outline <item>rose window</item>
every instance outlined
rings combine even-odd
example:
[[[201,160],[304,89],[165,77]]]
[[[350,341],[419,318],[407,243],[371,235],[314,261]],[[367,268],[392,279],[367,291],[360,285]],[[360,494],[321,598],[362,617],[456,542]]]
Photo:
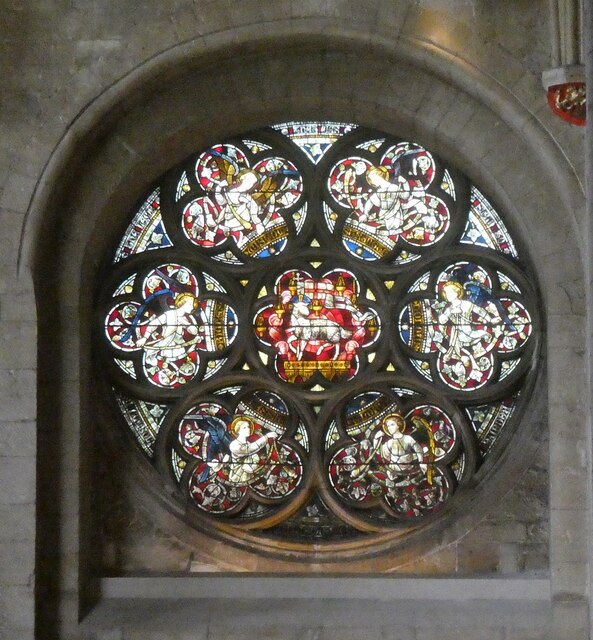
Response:
[[[349,124],[294,122],[269,127],[198,151],[158,180],[134,214],[114,253],[98,302],[101,359],[121,425],[132,433],[155,479],[166,487],[176,513],[184,513],[188,524],[209,532],[249,531],[249,540],[266,539],[321,548],[392,531],[398,534],[448,514],[458,495],[476,490],[506,446],[528,401],[539,344],[539,324],[533,275],[526,257],[489,199],[458,170],[420,144]]]

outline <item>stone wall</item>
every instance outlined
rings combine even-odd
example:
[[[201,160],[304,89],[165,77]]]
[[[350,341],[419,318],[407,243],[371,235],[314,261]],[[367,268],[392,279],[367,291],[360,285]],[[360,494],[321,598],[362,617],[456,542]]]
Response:
[[[357,635],[420,640],[430,636],[526,640],[545,637],[576,640],[588,638],[589,452],[587,448],[584,271],[582,264],[584,211],[582,133],[550,115],[538,76],[548,64],[547,2],[456,2],[376,0],[250,0],[100,3],[93,0],[24,2],[9,0],[3,12],[0,64],[6,70],[0,126],[0,213],[3,223],[0,288],[0,317],[3,321],[0,373],[0,636],[17,639],[34,637],[35,595],[38,638],[275,637],[345,638]],[[275,599],[274,614],[265,614],[269,600],[194,602],[192,615],[154,590],[160,605],[135,601],[133,588],[127,596],[100,597],[110,586],[97,580],[102,564],[95,556],[91,491],[96,479],[88,454],[92,440],[91,398],[95,391],[89,341],[92,290],[104,250],[116,237],[120,212],[127,212],[150,181],[209,139],[296,117],[346,119],[415,138],[451,160],[494,197],[524,241],[540,276],[547,327],[547,388],[539,388],[539,402],[547,405],[547,428],[536,415],[525,417],[525,434],[501,464],[496,489],[440,536],[419,541],[397,570],[427,576],[495,574],[521,606],[498,594],[464,592],[443,605],[438,584],[430,582],[415,601],[393,593],[387,612],[379,597],[304,601]],[[511,578],[544,576],[551,597],[524,601]],[[121,549],[145,550],[146,563],[115,565],[115,571],[148,569],[156,535],[151,531],[123,544]],[[430,611],[420,619],[409,612]]]

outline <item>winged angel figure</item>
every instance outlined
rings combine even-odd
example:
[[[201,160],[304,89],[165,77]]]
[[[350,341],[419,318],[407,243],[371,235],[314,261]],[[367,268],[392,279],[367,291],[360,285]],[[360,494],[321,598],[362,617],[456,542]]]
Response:
[[[364,259],[376,259],[385,255],[393,249],[399,238],[412,246],[427,246],[438,242],[445,234],[449,226],[450,215],[444,201],[426,191],[436,176],[434,160],[426,150],[410,143],[401,143],[388,149],[379,161],[352,156],[339,161],[330,172],[329,183],[330,192],[336,202],[350,211],[344,227],[344,242],[349,251]]]
[[[236,313],[223,299],[200,295],[197,278],[187,267],[173,263],[165,263],[149,271],[140,290],[129,294],[111,308],[105,319],[106,337],[113,348],[120,352],[128,353],[141,352],[141,370],[146,381],[162,388],[175,388],[190,381],[199,375],[202,359],[200,352],[209,361],[220,360],[220,354],[234,339],[236,331]],[[122,370],[135,379],[139,372],[132,361],[128,361],[128,367]],[[116,363],[120,366],[120,356],[116,356]],[[140,365],[139,358],[135,357],[136,363]],[[142,297],[140,302],[137,298],[139,293]]]
[[[471,262],[464,262],[451,266],[440,274],[436,288],[437,299],[413,300],[403,314],[402,328],[411,322],[412,330],[402,334],[413,349],[422,354],[437,353],[436,366],[443,381],[452,388],[470,391],[481,387],[488,383],[496,373],[496,361],[513,360],[519,356],[532,331],[531,319],[527,310],[521,302],[509,296],[500,296],[494,291],[492,277],[481,267]]]
[[[202,408],[186,417],[181,426],[181,439],[184,450],[199,461],[188,480],[190,493],[199,508],[212,513],[223,513],[237,508],[239,504],[244,504],[249,487],[254,495],[267,501],[284,499],[296,489],[302,479],[302,463],[297,453],[289,443],[277,442],[283,434],[270,429],[265,429],[252,418],[242,414],[232,417],[223,413],[215,414],[214,408]]]
[[[186,233],[191,241],[202,246],[219,246],[230,236],[242,251],[250,241],[261,237],[270,254],[279,252],[283,246],[277,242],[287,236],[286,225],[279,212],[295,203],[300,195],[301,185],[300,173],[283,158],[268,158],[257,163],[254,168],[250,168],[246,158],[238,148],[226,144],[225,153],[213,148],[202,155],[197,165],[197,177],[209,195],[198,198],[189,204],[184,213],[184,225]],[[268,238],[264,236],[274,228],[278,229]]]
[[[455,429],[449,417],[435,406],[423,405],[413,409],[405,416],[397,409],[375,419],[372,423],[358,433],[349,434],[350,439],[334,451],[329,461],[329,473],[333,489],[354,507],[382,503],[392,517],[417,517],[431,512],[439,508],[453,490],[452,478],[443,461],[447,459],[456,441]]]

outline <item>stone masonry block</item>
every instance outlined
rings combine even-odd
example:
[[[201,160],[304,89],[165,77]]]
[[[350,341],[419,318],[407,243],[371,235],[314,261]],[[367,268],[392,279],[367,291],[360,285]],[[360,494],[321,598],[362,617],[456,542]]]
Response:
[[[550,483],[550,505],[552,509],[568,510],[573,509],[577,511],[584,509],[588,495],[587,477],[584,470],[569,464],[563,465],[554,467]]]
[[[456,99],[457,92],[454,88],[447,84],[435,81],[428,95],[428,98],[421,103],[416,113],[416,118],[419,128],[424,127],[433,129],[437,127],[447,112],[450,104]]]
[[[28,323],[4,323],[0,335],[0,348],[2,367],[6,369],[29,368],[31,369],[35,367],[37,359],[36,337],[37,333],[36,326],[30,322]],[[9,303],[4,296],[5,304]]]
[[[12,640],[20,637],[8,634],[17,629],[22,638],[28,638],[32,640],[33,636],[34,616],[34,595],[32,587],[14,586],[3,586],[0,590],[0,637]],[[30,631],[30,635],[26,635],[26,631]]]
[[[234,26],[239,26],[251,23],[259,23],[265,21],[265,12],[264,5],[261,1],[255,0],[244,0],[241,2],[234,2],[231,0],[226,2],[230,24]],[[273,15],[269,15],[268,20],[273,18]],[[273,13],[269,11],[267,13]]]
[[[32,457],[19,457],[17,458],[2,458],[0,461],[0,504],[6,505],[17,504],[30,504],[35,502],[35,459]]]
[[[508,132],[507,126],[499,119],[490,113],[482,111],[476,111],[467,122],[459,138],[460,145],[468,151],[476,160],[485,157],[489,151],[498,144],[502,136],[506,136]]]
[[[125,640],[128,638],[124,634],[124,629],[108,629],[106,630],[101,630],[83,631],[82,640]],[[149,636],[144,636],[149,638]]]
[[[35,455],[36,449],[36,423],[29,421],[24,422],[6,423],[0,424],[0,458],[8,456],[31,456]]]
[[[380,0],[377,15],[376,28],[378,33],[384,33],[392,37],[396,35],[400,30],[406,18],[409,7],[406,3],[396,2],[392,0]]]
[[[493,146],[485,154],[482,159],[482,163],[487,172],[495,177],[500,181],[502,176],[506,176],[507,180],[504,185],[513,199],[521,195],[531,188],[531,184],[539,178],[535,168],[530,166],[526,167],[524,157],[527,152],[527,148],[522,140],[517,138],[516,133],[504,123],[495,120],[494,129],[498,138]],[[510,164],[514,159],[516,163],[512,173],[515,180],[515,190],[509,190],[509,174]]]
[[[575,433],[572,422],[565,424],[553,425],[553,429],[551,429],[550,450],[550,460],[552,469],[565,467],[569,467],[576,471],[577,470],[585,471],[587,463],[586,458],[587,453],[585,435],[581,433]]]
[[[531,544],[521,545],[520,552],[518,558],[518,571],[528,573],[540,573],[548,572],[550,567],[549,552],[549,546],[546,542],[545,544]]]
[[[291,630],[279,625],[274,627],[262,626],[243,626],[239,627],[217,623],[210,625],[207,635],[202,636],[199,631],[196,640],[224,640],[236,640],[240,638],[244,640],[297,640],[299,637],[295,630]],[[193,635],[180,636],[180,640],[188,640],[193,639]],[[309,636],[313,639],[318,640],[319,636],[317,631],[317,635]]]
[[[574,257],[569,255],[565,252],[546,256],[545,261],[542,265],[540,277],[542,282],[546,282],[548,289],[548,303],[547,311],[557,315],[563,314],[581,316],[585,316],[585,299],[583,279],[575,271],[576,267]],[[549,269],[554,271],[556,275],[548,274]],[[563,274],[563,278],[558,277],[559,272]],[[566,251],[570,251],[571,247],[566,247]],[[575,246],[571,250],[575,252]]]
[[[325,627],[320,630],[319,640],[359,640],[363,639],[374,640],[384,640],[388,638],[391,640],[414,640],[414,629],[406,625],[381,628],[379,627],[372,627],[352,626],[348,627],[342,626],[337,626]]]
[[[14,586],[25,585],[29,585],[33,583],[35,555],[35,547],[33,541],[25,542],[10,542],[0,542],[0,584]]]
[[[13,504],[9,505],[0,505],[0,541],[27,541],[32,542],[35,538],[35,506],[32,504]]]
[[[515,543],[524,542],[527,536],[525,523],[518,521],[506,522],[484,521],[469,534],[464,540],[470,541],[487,540],[495,541],[503,543]]]
[[[7,209],[14,212],[18,212],[22,213],[26,212],[36,183],[36,179],[27,176],[16,174],[11,174],[7,181],[0,200],[0,208]]]
[[[206,2],[194,3],[195,7],[196,35],[203,35],[212,32],[216,32],[224,30],[232,25],[228,11],[228,7],[226,3],[212,1]]]
[[[429,575],[434,574],[438,575],[451,574],[455,572],[457,565],[457,550],[455,545],[450,545],[435,552],[413,560],[408,563],[398,566],[398,570],[402,573]]]
[[[547,338],[548,344],[552,347],[565,347],[585,344],[585,330],[586,332],[585,319],[581,316],[568,313],[561,313],[559,314],[548,314],[547,321],[549,332]]]
[[[551,544],[551,556],[553,562],[587,562],[588,550],[588,542],[587,513],[585,509],[556,509],[552,508],[550,514]]]
[[[464,130],[467,124],[477,110],[477,105],[470,97],[465,94],[459,94],[456,99],[452,102],[444,113],[442,118],[439,123],[438,128],[448,139],[456,139],[459,134]]]
[[[504,543],[500,545],[498,572],[502,574],[514,574],[518,572],[519,568],[519,545],[512,543]]]
[[[499,564],[499,544],[494,542],[470,543],[466,543],[462,540],[457,546],[457,570],[460,574],[483,573],[493,573],[497,571]]]
[[[538,627],[527,629],[515,629],[511,628],[506,630],[505,640],[549,640],[549,626],[538,626]]]
[[[291,0],[290,4],[291,8],[291,14],[292,18],[321,18],[325,16],[326,10],[325,3],[318,0]]]
[[[553,608],[552,627],[550,633],[549,640],[589,640],[588,625],[588,607],[586,602],[582,600],[569,602],[556,600],[553,604]]]
[[[0,265],[13,265],[17,262],[21,238],[21,230],[24,218],[23,214],[4,208],[0,208],[0,224],[3,231],[0,240]]]
[[[526,544],[530,545],[537,544],[546,544],[549,539],[549,524],[547,520],[533,520],[535,521],[526,522]]]
[[[15,369],[5,370],[0,369],[0,397],[6,399],[10,399],[10,402],[5,401],[0,404],[0,422],[5,421],[13,422],[24,420],[34,420],[36,416],[36,372],[31,369],[25,369],[19,370]]]
[[[586,592],[587,576],[587,565],[581,561],[577,562],[556,562],[552,559],[551,568],[551,580],[552,594],[553,598],[562,601],[569,601],[584,597]]]
[[[544,92],[540,91],[541,80],[534,75],[531,71],[525,71],[522,76],[513,83],[511,90],[514,95],[529,111],[533,111],[542,105],[545,104],[546,100]]]
[[[509,522],[519,523],[523,526],[528,523],[544,521],[547,517],[548,505],[547,475],[542,469],[532,467],[518,477],[515,485],[498,505],[495,518],[490,519],[499,522],[504,529]],[[505,529],[505,535],[513,536],[513,528]]]
[[[0,617],[0,632],[4,638],[9,638],[12,640],[33,640],[34,634],[34,628],[20,628],[12,626],[8,621],[5,626],[2,621]]]
[[[33,289],[24,289],[13,281],[0,286],[0,290],[3,289],[8,292],[0,294],[0,321],[3,325],[13,323],[32,322],[32,311],[35,307],[35,301]]]
[[[349,29],[353,23],[358,31],[364,27],[374,25],[375,23],[378,10],[379,0],[368,0],[362,4],[359,0],[325,0],[326,8],[326,14],[331,22],[344,21]]]
[[[562,226],[557,225],[557,210],[562,208],[559,203],[549,205],[540,202],[540,198],[532,198],[528,194],[525,198],[521,196],[515,199],[514,204],[517,210],[527,217],[528,241],[534,257],[540,283],[545,283],[546,287],[543,292],[543,299],[547,312],[556,315],[584,315],[580,307],[576,311],[565,297],[562,289],[558,290],[565,282],[577,281],[580,277],[580,257],[581,249],[578,236],[574,235],[579,225],[571,223],[570,218],[565,218]],[[556,256],[562,261],[559,265],[555,260]],[[557,277],[561,272],[562,278]]]
[[[57,143],[54,136],[48,135],[48,130],[35,135],[31,135],[31,128],[24,135],[25,141],[12,148],[19,151],[14,156],[12,163],[13,171],[31,178],[36,179],[41,173]],[[45,137],[47,140],[41,139]]]
[[[504,640],[504,631],[503,627],[483,627],[477,618],[474,625],[468,625],[452,627],[445,627],[441,625],[429,627],[419,627],[416,631],[416,640],[435,640],[436,637],[439,640],[458,640],[461,638],[468,640]]]
[[[556,414],[562,419],[573,420],[575,429],[579,429],[584,419],[583,408],[584,394],[584,382],[585,370],[570,366],[570,361],[567,357],[564,362],[564,366],[548,361],[548,372],[549,378],[548,389],[550,400],[550,425],[556,417],[551,414],[558,408],[565,407]],[[557,422],[558,425],[571,423],[567,422]]]

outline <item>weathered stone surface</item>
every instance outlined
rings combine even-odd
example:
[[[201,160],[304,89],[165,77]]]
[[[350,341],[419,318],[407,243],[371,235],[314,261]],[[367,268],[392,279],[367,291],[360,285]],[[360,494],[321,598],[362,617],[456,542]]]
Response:
[[[461,637],[466,638],[470,638],[473,640],[504,640],[504,628],[500,627],[484,627],[477,624],[473,625],[461,625],[453,627],[428,627],[430,628],[419,627],[416,631],[416,640],[434,640],[435,634],[442,640],[457,640]]]
[[[14,504],[4,505],[0,504],[0,522],[2,522],[0,529],[0,542],[11,541],[18,542],[27,541],[31,544],[35,539],[35,508],[33,504]],[[31,547],[29,543],[29,552]]]
[[[0,487],[2,487],[0,494],[0,504],[8,505],[15,504],[30,504],[35,502],[35,457],[18,457],[10,457],[0,458]]]
[[[28,176],[20,175],[15,173],[11,173],[2,191],[2,195],[0,199],[0,208],[15,212],[19,212],[23,213],[27,210],[35,184],[35,179]],[[19,225],[14,225],[12,230],[17,229]]]
[[[545,627],[535,627],[530,629],[507,629],[506,631],[505,640],[549,640],[549,628]]]
[[[20,457],[23,456],[33,456],[36,452],[36,425],[34,422],[26,421],[25,422],[5,423],[0,425],[0,458],[10,456]]]
[[[11,542],[0,542],[0,583],[4,585],[13,586],[32,586],[33,581],[35,557],[31,553],[31,545],[29,541],[21,542],[9,541]]]
[[[0,405],[0,421],[7,421],[11,422],[35,419],[36,397],[36,391],[35,382],[36,378],[35,371],[31,369],[0,369],[0,396],[4,397],[7,401]]]
[[[0,632],[4,638],[33,638],[33,628],[34,624],[33,613],[33,609],[34,597],[32,585],[28,586],[17,586],[7,585],[0,588]],[[16,632],[16,635],[8,635],[12,632]]]
[[[470,543],[463,541],[458,545],[457,552],[457,571],[462,574],[483,573],[492,573],[496,572],[499,566],[499,544],[489,541]]]

